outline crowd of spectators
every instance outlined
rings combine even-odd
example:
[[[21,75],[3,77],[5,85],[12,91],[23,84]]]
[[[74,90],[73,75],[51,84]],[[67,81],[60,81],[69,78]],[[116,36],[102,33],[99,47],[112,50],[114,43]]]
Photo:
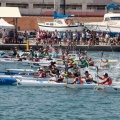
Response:
[[[97,32],[86,30],[80,31],[82,32],[74,31],[75,32],[70,31],[60,32],[56,30],[57,31],[52,32],[46,31],[36,31],[36,42],[37,46],[39,44],[58,44],[60,45],[62,41],[64,44],[65,45],[90,45],[88,46],[93,45],[120,45],[120,34],[115,35],[117,36],[112,36],[108,33],[101,32],[103,33]]]
[[[55,30],[54,32],[44,31],[40,31],[35,30],[35,41],[36,45],[43,44],[56,44],[60,45],[63,44],[68,46],[83,45],[89,45],[87,46],[94,45],[120,45],[120,34],[118,34],[114,36],[111,37],[110,33],[106,33],[102,32],[103,33],[92,31],[86,30],[80,31],[82,32],[74,31],[75,32],[69,31],[62,32]],[[27,31],[21,32],[16,32],[13,30],[11,30],[8,32],[7,33],[5,29],[3,29],[2,36],[2,42],[7,43],[17,43],[21,44],[25,42],[24,41],[28,39],[28,33]]]
[[[12,44],[16,43],[14,44],[20,44],[24,43],[24,41],[27,37],[27,32],[26,31],[24,32],[16,32],[16,31],[12,29],[8,31],[9,30],[3,29],[2,34],[2,42],[5,43],[14,43]]]

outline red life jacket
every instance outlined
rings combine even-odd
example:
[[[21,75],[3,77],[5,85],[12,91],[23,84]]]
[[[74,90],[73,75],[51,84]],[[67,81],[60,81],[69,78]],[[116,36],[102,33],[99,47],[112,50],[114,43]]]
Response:
[[[109,77],[108,79],[110,79],[106,81],[108,82],[105,82],[105,85],[111,85],[112,83],[112,78]]]

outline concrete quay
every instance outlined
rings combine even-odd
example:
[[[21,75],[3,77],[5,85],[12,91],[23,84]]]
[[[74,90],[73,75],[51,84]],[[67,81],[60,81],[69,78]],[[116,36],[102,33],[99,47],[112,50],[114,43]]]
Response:
[[[120,52],[120,46],[116,45],[113,46],[109,45],[91,45],[88,49],[88,45],[77,45],[75,49],[77,50],[81,49],[79,50],[85,51],[83,50],[92,51],[107,51],[105,52],[109,51],[110,52],[111,51]],[[26,43],[22,44],[6,44],[1,42],[3,40],[0,40],[0,46],[0,50],[10,50],[15,47],[16,47],[21,50],[26,50]],[[34,42],[30,40],[29,45],[30,47],[31,45],[33,49],[41,48],[39,47],[41,46],[45,46],[40,44],[37,46],[36,46],[35,42]],[[60,46],[63,50],[67,45],[64,45],[62,42],[61,46],[59,45],[54,45],[55,47],[60,48]]]

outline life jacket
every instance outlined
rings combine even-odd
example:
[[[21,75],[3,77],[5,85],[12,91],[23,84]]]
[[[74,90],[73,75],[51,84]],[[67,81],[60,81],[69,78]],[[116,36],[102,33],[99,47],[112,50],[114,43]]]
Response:
[[[35,57],[34,59],[36,63],[37,61],[38,63],[39,59]]]
[[[45,74],[44,73],[40,73],[39,76],[40,78],[44,78],[45,76]]]
[[[112,78],[109,77],[107,81],[106,83],[105,81],[105,85],[111,85],[112,83]]]
[[[77,79],[76,84],[83,84],[82,78],[80,77],[78,77],[78,81]]]

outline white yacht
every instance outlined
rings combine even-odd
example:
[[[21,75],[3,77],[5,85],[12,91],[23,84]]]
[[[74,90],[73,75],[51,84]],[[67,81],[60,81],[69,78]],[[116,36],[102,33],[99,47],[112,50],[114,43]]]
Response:
[[[84,26],[88,28],[89,30],[93,31],[106,32],[119,33],[120,31],[120,13],[109,12],[109,9],[112,8],[117,8],[118,6],[114,4],[110,4],[106,6],[107,12],[109,13],[104,14],[104,18],[102,22],[92,22],[84,23]]]
[[[80,23],[74,19],[73,18],[74,15],[69,15],[57,14],[56,10],[55,9],[55,0],[54,1],[54,21],[52,22],[46,22],[42,23],[38,22],[39,29],[45,31],[57,31],[55,30],[60,31],[64,31],[68,30],[69,32],[69,30],[74,31],[82,31],[84,27],[82,24],[83,23]]]
[[[54,19],[54,22],[48,22],[42,23],[38,23],[39,27],[40,30],[47,31],[56,31],[54,30],[60,31],[64,31],[68,30],[69,32],[69,30],[74,31],[82,31],[84,27],[81,23],[75,22],[75,20],[71,18],[57,18],[59,19]]]

